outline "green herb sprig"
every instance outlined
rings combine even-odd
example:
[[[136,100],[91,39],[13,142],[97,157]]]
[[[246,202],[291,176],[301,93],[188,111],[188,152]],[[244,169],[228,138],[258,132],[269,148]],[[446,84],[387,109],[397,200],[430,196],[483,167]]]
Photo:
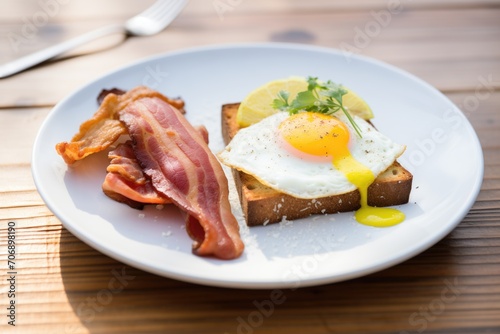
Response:
[[[307,77],[308,87],[306,91],[299,92],[294,100],[289,103],[289,92],[284,90],[279,92],[276,99],[273,100],[273,108],[289,112],[290,115],[303,111],[312,112],[316,112],[330,115],[342,110],[355,130],[359,137],[362,137],[361,130],[344,106],[342,102],[342,97],[349,92],[343,86],[329,80],[323,83],[318,81],[318,77]]]

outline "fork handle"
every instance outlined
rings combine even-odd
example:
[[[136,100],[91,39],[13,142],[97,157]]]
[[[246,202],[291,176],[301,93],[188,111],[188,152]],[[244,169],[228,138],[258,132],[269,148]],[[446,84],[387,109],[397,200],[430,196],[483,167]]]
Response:
[[[6,64],[0,65],[0,78],[4,78],[12,75],[34,66],[87,43],[97,39],[114,33],[125,32],[125,27],[120,24],[116,24],[103,27],[89,32],[82,35],[39,51],[20,58]]]

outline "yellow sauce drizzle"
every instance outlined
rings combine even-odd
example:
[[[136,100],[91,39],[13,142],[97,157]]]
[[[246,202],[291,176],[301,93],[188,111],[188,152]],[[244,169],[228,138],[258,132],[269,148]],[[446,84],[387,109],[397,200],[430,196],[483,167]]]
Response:
[[[347,179],[357,187],[361,196],[361,208],[355,212],[355,217],[358,222],[365,225],[377,227],[389,227],[401,223],[405,218],[404,213],[396,209],[390,208],[373,207],[368,205],[368,187],[375,179],[375,177],[371,170],[367,168],[352,157],[350,153],[343,157],[334,159],[333,162],[334,166],[345,175]]]

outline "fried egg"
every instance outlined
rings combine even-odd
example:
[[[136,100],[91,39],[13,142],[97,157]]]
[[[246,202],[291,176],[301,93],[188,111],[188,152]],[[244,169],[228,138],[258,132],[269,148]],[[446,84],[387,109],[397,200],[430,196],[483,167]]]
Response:
[[[404,220],[404,214],[397,210],[388,208],[372,208],[367,205],[367,189],[377,176],[388,168],[405,150],[405,146],[395,143],[379,132],[370,124],[357,116],[353,117],[363,136],[359,137],[345,115],[338,113],[334,116],[309,112],[302,112],[291,116],[285,112],[278,112],[248,127],[241,129],[219,155],[221,162],[231,167],[252,175],[262,183],[278,191],[298,198],[313,199],[347,193],[359,188],[361,196],[361,209],[356,212],[356,219],[363,224],[378,226],[390,226]]]

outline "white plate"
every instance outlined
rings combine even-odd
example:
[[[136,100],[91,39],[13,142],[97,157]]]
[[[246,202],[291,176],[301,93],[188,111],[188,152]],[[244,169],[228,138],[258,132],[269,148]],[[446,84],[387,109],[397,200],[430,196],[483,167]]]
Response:
[[[482,150],[473,128],[459,109],[437,90],[414,76],[381,62],[324,48],[285,44],[243,44],[193,49],[165,54],[144,60],[108,74],[83,87],[59,103],[51,112],[40,129],[34,146],[32,169],[37,188],[49,208],[75,236],[106,255],[143,270],[175,279],[214,286],[244,288],[293,288],[336,282],[365,275],[399,263],[427,249],[448,234],[464,217],[474,202],[480,188],[483,172]],[[186,101],[187,117],[193,124],[205,124],[210,132],[211,147],[215,152],[223,148],[219,125],[221,104],[241,101],[251,90],[268,81],[293,75],[304,76],[311,75],[341,83],[359,93],[372,107],[376,116],[373,123],[396,142],[407,144],[407,150],[400,161],[415,175],[409,204],[399,207],[408,216],[405,222],[395,227],[380,229],[364,226],[354,222],[352,213],[322,216],[248,229],[240,218],[246,250],[240,259],[229,261],[197,257],[191,253],[191,243],[177,209],[167,206],[162,211],[153,206],[141,212],[110,200],[100,191],[107,161],[105,153],[90,157],[76,168],[69,169],[54,149],[56,143],[69,140],[82,122],[90,117],[97,108],[96,97],[102,88],[120,87],[126,90],[143,83],[170,96],[180,96]],[[235,215],[241,217],[235,204]]]

